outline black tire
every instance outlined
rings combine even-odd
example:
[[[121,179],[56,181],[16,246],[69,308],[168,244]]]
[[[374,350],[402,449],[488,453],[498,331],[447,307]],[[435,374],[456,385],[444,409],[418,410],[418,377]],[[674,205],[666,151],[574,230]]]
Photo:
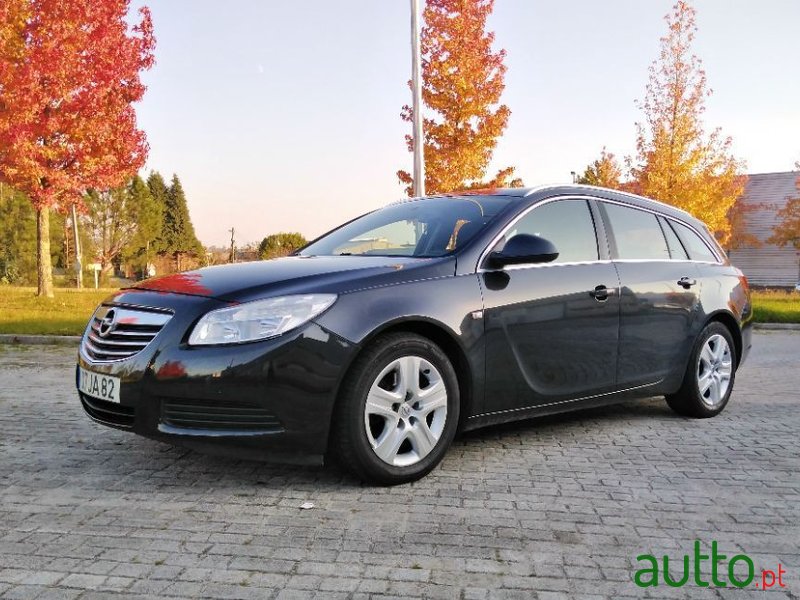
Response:
[[[336,460],[361,480],[380,485],[396,485],[420,479],[436,467],[442,459],[454,437],[458,426],[460,406],[459,386],[455,371],[446,354],[430,339],[411,333],[399,332],[381,336],[372,342],[359,356],[348,373],[342,387],[334,415],[331,449]],[[429,453],[413,464],[399,466],[386,462],[377,455],[368,436],[368,427],[372,426],[372,417],[366,415],[367,397],[373,385],[378,385],[378,377],[395,362],[409,357],[420,357],[435,368],[437,380],[443,383],[446,393],[446,409],[443,424],[436,422],[441,433]],[[401,423],[399,407],[397,430],[402,433],[405,427],[417,427],[421,424],[410,415]],[[392,431],[390,417],[380,425],[387,436]],[[411,440],[407,439],[400,446],[410,443],[404,456],[417,451],[410,446]],[[387,377],[398,377],[393,370]]]
[[[708,418],[719,414],[727,404],[734,386],[737,362],[736,349],[731,333],[727,327],[719,322],[711,322],[701,331],[693,347],[681,387],[676,393],[665,396],[668,405],[677,413],[684,416],[696,418]],[[709,341],[716,336],[721,336],[727,343],[730,355],[731,363],[730,376],[726,390],[720,397],[718,401],[712,401],[709,390],[704,391],[700,389],[699,377],[702,372],[701,361],[701,354]]]

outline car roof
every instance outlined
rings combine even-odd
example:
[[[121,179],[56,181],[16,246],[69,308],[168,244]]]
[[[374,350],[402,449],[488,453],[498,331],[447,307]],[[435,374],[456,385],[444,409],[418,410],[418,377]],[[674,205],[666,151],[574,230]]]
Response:
[[[575,184],[552,184],[521,188],[494,188],[470,190],[436,195],[430,197],[451,197],[455,198],[475,196],[498,196],[521,199],[526,198],[535,202],[555,196],[568,195],[585,195],[597,198],[611,200],[652,210],[691,224],[697,228],[705,228],[705,224],[687,212],[674,206],[646,197],[623,191],[577,183]]]

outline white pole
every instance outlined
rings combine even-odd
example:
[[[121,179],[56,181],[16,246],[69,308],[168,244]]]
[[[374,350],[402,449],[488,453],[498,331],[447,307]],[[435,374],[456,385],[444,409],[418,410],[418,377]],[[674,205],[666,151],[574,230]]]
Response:
[[[75,263],[74,267],[76,272],[76,281],[78,290],[83,288],[82,269],[82,256],[78,228],[76,208],[74,202],[71,207],[71,213],[73,233],[75,254]]]
[[[411,34],[412,56],[412,90],[413,100],[412,104],[413,118],[414,161],[413,168],[413,195],[417,197],[425,196],[425,180],[423,127],[422,108],[422,93],[420,81],[421,58],[420,49],[420,33],[419,0],[411,0]]]

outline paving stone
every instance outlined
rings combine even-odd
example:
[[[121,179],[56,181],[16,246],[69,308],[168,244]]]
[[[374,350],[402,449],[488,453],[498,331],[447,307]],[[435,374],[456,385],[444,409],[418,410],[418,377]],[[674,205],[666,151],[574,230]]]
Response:
[[[366,487],[335,468],[298,468],[206,456],[96,425],[85,416],[73,391],[75,351],[64,347],[0,347],[0,597],[54,600],[148,600],[210,597],[234,600],[412,598],[465,599],[740,598],[757,589],[639,588],[632,581],[641,553],[681,559],[699,538],[706,550],[714,539],[725,554],[746,553],[758,569],[786,569],[786,589],[772,590],[770,598],[797,597],[800,580],[800,393],[800,332],[758,332],[749,362],[740,370],[730,405],[715,419],[694,420],[677,417],[660,397],[471,432],[458,438],[439,469],[416,484],[389,488]],[[303,501],[314,501],[315,510],[299,511]]]

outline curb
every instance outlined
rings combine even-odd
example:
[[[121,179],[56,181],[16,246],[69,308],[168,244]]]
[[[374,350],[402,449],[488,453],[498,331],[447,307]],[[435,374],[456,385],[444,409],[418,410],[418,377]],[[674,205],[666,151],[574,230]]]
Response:
[[[800,323],[754,323],[752,328],[759,330],[784,331],[800,331]]]
[[[7,334],[0,334],[0,344],[15,344],[38,345],[72,345],[77,346],[81,340],[81,336],[47,335],[29,335]]]

